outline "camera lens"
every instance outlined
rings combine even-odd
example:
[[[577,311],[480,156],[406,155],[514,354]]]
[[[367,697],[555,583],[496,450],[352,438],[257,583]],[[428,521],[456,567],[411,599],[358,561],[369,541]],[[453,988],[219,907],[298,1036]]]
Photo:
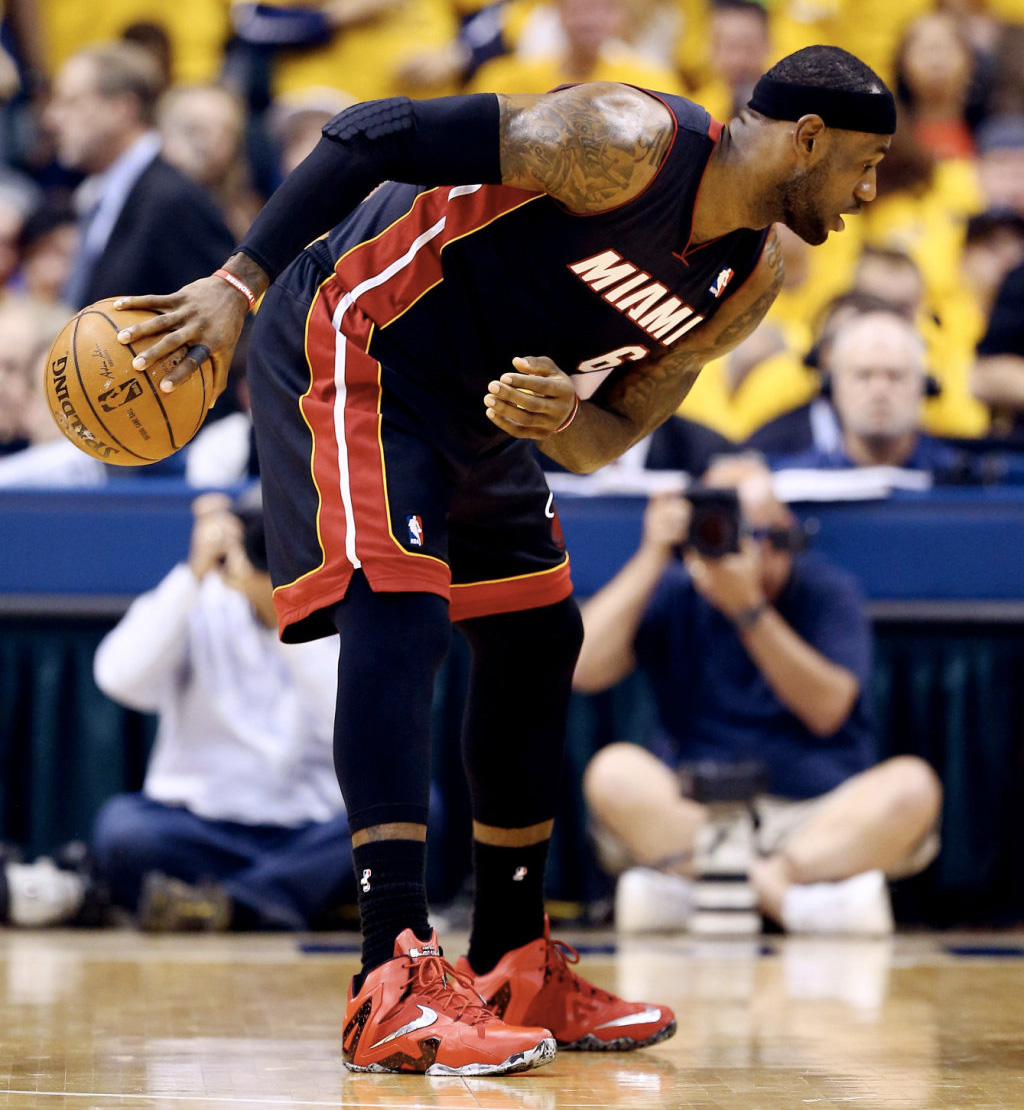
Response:
[[[705,515],[698,523],[695,537],[699,544],[710,550],[720,550],[726,540],[727,529],[722,518],[716,515]]]

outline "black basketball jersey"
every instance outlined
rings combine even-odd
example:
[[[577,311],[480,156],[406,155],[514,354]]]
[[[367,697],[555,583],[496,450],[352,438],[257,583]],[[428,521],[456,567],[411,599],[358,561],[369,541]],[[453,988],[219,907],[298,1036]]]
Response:
[[[606,378],[646,356],[658,357],[701,328],[754,271],[766,241],[767,230],[739,229],[712,241],[690,247],[692,215],[707,163],[721,129],[703,108],[680,97],[656,93],[676,121],[672,142],[655,177],[641,195],[618,207],[587,216],[571,213],[549,195],[500,185],[470,185],[427,188],[386,182],[312,250],[335,270],[336,326],[347,331],[346,314],[355,309],[372,325],[371,351],[388,367],[401,366],[429,393],[436,390],[452,416],[462,406],[473,421],[484,421],[481,399],[489,381],[510,369],[513,356],[546,355],[574,378],[579,395],[589,397]]]

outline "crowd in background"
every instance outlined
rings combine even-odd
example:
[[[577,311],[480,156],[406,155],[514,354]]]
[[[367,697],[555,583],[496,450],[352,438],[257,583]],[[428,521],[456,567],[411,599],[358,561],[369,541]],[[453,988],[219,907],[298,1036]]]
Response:
[[[739,445],[794,410],[811,411],[828,376],[820,342],[835,308],[856,291],[910,322],[924,345],[925,388],[914,414],[924,432],[958,439],[1019,434],[1020,385],[1002,364],[991,374],[975,357],[1005,276],[1024,262],[1024,1],[1012,0],[634,0],[278,0],[257,4],[219,0],[115,0],[98,10],[71,0],[7,0],[3,22],[0,200],[0,327],[21,333],[5,345],[0,371],[0,451],[6,456],[57,437],[38,401],[40,354],[82,300],[82,266],[96,229],[89,227],[90,184],[104,175],[69,148],[68,135],[112,109],[105,90],[88,102],[79,71],[83,47],[126,41],[151,66],[137,131],[219,209],[225,233],[192,234],[164,225],[165,241],[155,249],[115,224],[112,237],[165,267],[197,240],[206,240],[215,263],[225,241],[237,240],[274,187],[317,141],[322,123],[353,101],[393,95],[430,96],[466,91],[542,92],[565,82],[613,80],[692,97],[723,121],[744,105],[757,76],[788,51],[816,42],[836,43],[858,54],[888,81],[899,97],[900,127],[878,173],[878,198],[840,234],[814,250],[783,228],[786,285],[762,326],[738,350],[704,369],[683,414]],[[201,485],[234,481],[252,472],[243,383],[214,414],[235,417],[233,432],[221,428],[188,477]],[[0,485],[32,480],[60,484],[103,481],[103,469],[84,470],[63,453],[65,466],[0,468]],[[820,434],[811,422],[792,438],[787,422],[764,441],[781,458],[834,449],[838,429]],[[126,273],[116,293],[160,292],[151,279],[138,289]],[[185,473],[184,456],[164,472]],[[245,383],[242,358],[235,381]]]
[[[268,3],[117,0],[97,11],[69,0],[7,0],[3,23],[0,201],[0,326],[11,333],[0,364],[0,451],[5,457],[58,436],[38,398],[41,357],[63,320],[104,287],[94,281],[83,300],[82,267],[89,260],[91,183],[104,177],[67,139],[113,108],[102,82],[107,56],[98,56],[99,96],[81,81],[82,50],[122,41],[149,61],[136,131],[217,208],[225,230],[191,234],[162,216],[163,243],[143,242],[111,217],[115,241],[164,267],[203,240],[215,264],[225,243],[238,238],[276,184],[316,143],[322,123],[353,101],[392,95],[433,96],[461,91],[542,92],[567,82],[613,80],[691,97],[723,121],[744,105],[756,78],[780,56],[805,44],[830,41],[858,53],[888,81],[899,96],[900,127],[878,174],[878,197],[847,229],[814,251],[783,228],[786,285],[761,328],[735,352],[704,369],[683,411],[689,419],[737,444],[753,441],[780,458],[835,457],[840,422],[819,398],[829,375],[822,342],[837,307],[859,292],[907,320],[924,343],[924,387],[912,415],[926,434],[962,438],[1015,435],[1021,388],[1004,365],[988,374],[976,355],[1005,276],[1024,262],[1024,4],[1018,0],[772,0],[498,0],[272,0]],[[187,476],[198,485],[220,485],[252,474],[242,358],[231,391],[207,431]],[[106,474],[53,447],[59,466],[38,450],[12,467],[0,458],[0,484],[96,484]],[[106,258],[101,269],[122,282],[112,293],[160,292],[151,277],[125,273]],[[162,469],[185,474],[187,451]],[[784,419],[795,411],[807,414],[803,423]]]

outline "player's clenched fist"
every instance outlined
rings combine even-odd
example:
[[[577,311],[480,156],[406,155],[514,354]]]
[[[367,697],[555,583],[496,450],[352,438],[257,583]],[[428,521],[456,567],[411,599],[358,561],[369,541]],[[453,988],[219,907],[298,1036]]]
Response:
[[[568,427],[577,411],[579,400],[570,377],[562,371],[548,357],[518,357],[511,360],[518,373],[504,373],[499,380],[490,382],[484,400],[487,416],[504,431],[518,438],[543,439]]]

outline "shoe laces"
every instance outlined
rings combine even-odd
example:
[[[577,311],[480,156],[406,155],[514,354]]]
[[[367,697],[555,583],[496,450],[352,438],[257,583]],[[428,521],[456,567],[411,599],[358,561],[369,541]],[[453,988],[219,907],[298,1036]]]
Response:
[[[413,960],[405,996],[414,992],[418,999],[429,1000],[437,1009],[458,1020],[471,1024],[496,1020],[474,988],[472,978],[468,975],[457,970],[441,956],[431,955],[418,957]]]
[[[603,1001],[614,1001],[614,996],[579,976],[569,965],[577,964],[580,959],[578,950],[563,940],[549,940],[547,955],[547,975],[560,983],[566,983],[570,989],[596,1000]]]

